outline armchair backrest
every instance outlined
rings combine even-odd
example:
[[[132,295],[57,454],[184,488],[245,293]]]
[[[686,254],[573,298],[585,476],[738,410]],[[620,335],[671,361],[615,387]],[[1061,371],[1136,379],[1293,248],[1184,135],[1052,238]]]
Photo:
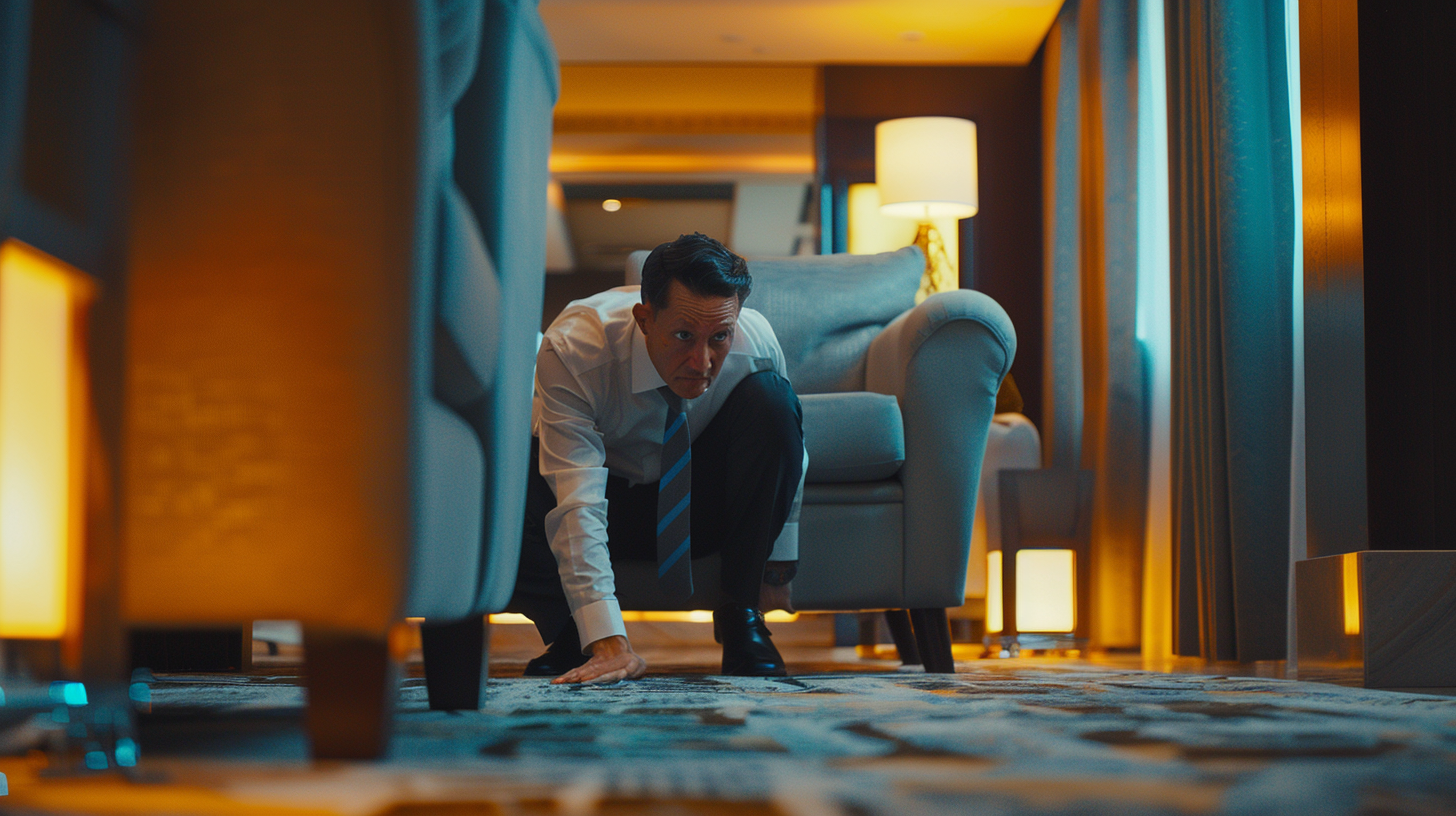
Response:
[[[798,394],[865,390],[865,359],[871,340],[889,323],[914,305],[924,267],[924,256],[917,247],[907,247],[896,251],[871,255],[836,255],[749,258],[749,267],[754,287],[745,305],[762,312],[774,330],[785,355],[789,376]],[[627,284],[641,284],[641,267],[648,253],[640,250],[629,257],[626,270]]]
[[[799,394],[865,390],[865,361],[870,343],[888,323],[915,305],[915,296],[924,268],[924,257],[918,248],[909,247],[893,252],[870,255],[832,255],[750,259],[749,266],[753,279],[753,290],[745,304],[763,313],[773,328],[784,352],[789,376]]]

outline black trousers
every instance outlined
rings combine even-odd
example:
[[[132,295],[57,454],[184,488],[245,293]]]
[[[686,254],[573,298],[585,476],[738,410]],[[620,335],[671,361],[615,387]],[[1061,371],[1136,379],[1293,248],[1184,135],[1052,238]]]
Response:
[[[714,418],[692,443],[691,557],[721,554],[721,591],[728,602],[756,608],[764,567],[791,509],[803,468],[802,408],[789,383],[774,371],[764,371],[748,376],[736,386]],[[555,641],[570,620],[570,612],[544,526],[546,514],[556,507],[556,498],[539,469],[539,441],[534,438],[518,578],[509,610],[531,618],[546,644]],[[623,477],[609,476],[607,487],[608,547],[613,562],[628,560],[656,562],[657,482],[632,486]]]

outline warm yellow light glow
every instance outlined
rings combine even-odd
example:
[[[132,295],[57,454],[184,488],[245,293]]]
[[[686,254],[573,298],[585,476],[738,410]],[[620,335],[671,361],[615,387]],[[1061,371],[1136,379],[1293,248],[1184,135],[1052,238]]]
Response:
[[[573,102],[567,89],[575,83],[570,64],[654,63],[687,70],[702,64],[741,64],[748,61],[811,66],[839,63],[872,64],[940,64],[1025,65],[1037,51],[1062,4],[1059,0],[943,0],[913,3],[894,0],[734,2],[719,0],[614,0],[610,2],[542,2],[541,13],[563,62],[563,102]],[[748,90],[774,95],[771,84],[745,83]],[[904,37],[906,31],[925,35],[918,39]],[[703,105],[688,97],[687,105]],[[650,86],[642,94],[660,91]]]
[[[0,246],[0,638],[59,638],[66,632],[72,546],[77,471],[73,438],[72,317],[79,273],[44,253],[12,239]]]
[[[1018,630],[1025,632],[1071,632],[1075,627],[1075,552],[1068,549],[1029,549],[1016,552],[1016,621]]]
[[[692,153],[600,153],[553,151],[548,162],[551,174],[592,173],[752,173],[810,175],[816,170],[812,152],[796,153],[731,154],[698,152]]]
[[[803,131],[812,133],[816,113],[818,72],[813,65],[722,65],[688,64],[661,65],[620,64],[562,65],[560,97],[553,110],[557,132],[580,130],[571,124],[584,120],[592,121],[592,130],[600,131],[612,121],[655,118],[665,124],[698,118],[776,122],[799,118]]]
[[[1344,629],[1345,635],[1359,635],[1361,631],[1361,606],[1358,553],[1346,553],[1341,556],[1343,587]]]
[[[712,623],[712,612],[707,610],[694,610],[692,611],[622,611],[623,622],[650,622],[654,623],[677,622]],[[489,619],[492,624],[531,624],[530,618],[514,613],[498,613],[489,615]],[[799,613],[789,613],[778,609],[765,614],[765,620],[770,623],[784,623],[796,621],[799,617]]]
[[[1004,630],[1003,602],[1003,555],[1001,550],[990,550],[987,555],[986,631],[991,634],[999,633]]]
[[[889,216],[881,213],[879,188],[875,183],[851,184],[848,189],[847,249],[850,254],[872,254],[900,249],[913,243],[917,232],[917,220]],[[941,234],[954,277],[959,280],[958,263],[959,259],[957,219],[947,217],[930,219]]]
[[[607,212],[618,212],[622,207],[622,201],[615,199],[607,199],[602,202],[602,209]]]

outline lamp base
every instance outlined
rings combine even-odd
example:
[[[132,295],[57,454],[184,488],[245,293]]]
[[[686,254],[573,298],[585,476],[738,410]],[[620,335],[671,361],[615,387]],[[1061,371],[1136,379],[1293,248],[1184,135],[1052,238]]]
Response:
[[[948,257],[940,230],[931,222],[927,220],[920,223],[913,244],[921,249],[926,259],[926,266],[915,300],[917,305],[932,294],[959,288],[958,276]]]
[[[1076,637],[1073,633],[1059,634],[1020,633],[1015,635],[988,634],[984,639],[985,651],[981,658],[1016,658],[1032,652],[1046,655],[1074,656],[1087,653],[1088,639]]]

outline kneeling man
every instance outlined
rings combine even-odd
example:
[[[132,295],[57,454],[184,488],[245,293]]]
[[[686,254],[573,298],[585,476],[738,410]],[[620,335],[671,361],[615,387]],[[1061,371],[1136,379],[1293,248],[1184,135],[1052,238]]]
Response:
[[[538,356],[533,413],[533,461],[517,587],[509,608],[532,618],[549,649],[527,665],[527,676],[556,676],[556,682],[610,682],[642,676],[647,666],[629,644],[616,594],[612,564],[630,560],[655,562],[660,589],[684,601],[693,593],[692,558],[720,553],[722,603],[714,612],[715,632],[723,645],[723,674],[770,676],[787,672],[763,622],[761,609],[784,606],[797,561],[798,513],[807,458],[803,443],[799,402],[784,375],[784,358],[774,333],[761,313],[742,307],[752,285],[746,262],[713,239],[697,233],[657,247],[644,262],[641,287],[620,287],[570,304],[548,328]]]

